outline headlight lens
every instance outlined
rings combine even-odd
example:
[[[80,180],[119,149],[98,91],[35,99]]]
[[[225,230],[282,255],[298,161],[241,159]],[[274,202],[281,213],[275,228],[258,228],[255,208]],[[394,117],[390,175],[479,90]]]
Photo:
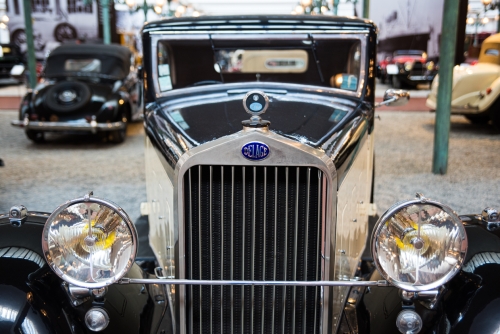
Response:
[[[413,62],[406,62],[404,65],[404,69],[407,71],[411,71],[413,67]]]
[[[422,291],[436,288],[444,284],[452,278],[461,268],[467,248],[467,238],[462,222],[451,209],[437,202],[418,199],[397,204],[387,211],[380,219],[375,227],[372,242],[372,250],[377,268],[387,281],[398,287],[408,291]]]
[[[432,61],[428,62],[427,62],[426,66],[427,70],[431,71],[434,70],[435,66],[434,62]]]
[[[135,258],[137,247],[137,234],[134,226],[124,211],[113,203],[102,199],[85,197],[67,202],[55,210],[50,216],[45,224],[42,242],[42,246],[46,260],[57,275],[66,281],[75,285],[88,288],[99,288],[114,283],[127,273]]]

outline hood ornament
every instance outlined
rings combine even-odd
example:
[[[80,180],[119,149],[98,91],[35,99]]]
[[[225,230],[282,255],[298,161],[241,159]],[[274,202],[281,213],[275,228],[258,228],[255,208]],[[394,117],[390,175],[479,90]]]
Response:
[[[269,106],[269,98],[264,92],[256,90],[248,92],[243,99],[243,106],[246,112],[252,116],[249,120],[242,121],[243,126],[248,127],[259,128],[268,127],[271,122],[264,120],[263,121],[259,115],[265,113]]]

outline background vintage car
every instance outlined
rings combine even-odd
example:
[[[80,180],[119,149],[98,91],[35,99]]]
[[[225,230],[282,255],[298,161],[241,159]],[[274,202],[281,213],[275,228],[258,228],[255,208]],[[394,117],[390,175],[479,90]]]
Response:
[[[460,66],[455,66],[453,74],[453,82],[451,108],[451,114],[463,115],[473,123],[486,123],[491,119],[495,127],[500,131],[500,34],[495,34],[485,39],[482,45],[478,63],[473,66],[464,65]],[[431,109],[435,111],[436,107],[439,79],[437,75],[431,86],[431,92],[425,104]]]
[[[394,88],[401,88],[405,85],[412,86],[416,86],[422,83],[431,83],[437,73],[437,67],[434,61],[427,60],[427,54],[421,50],[397,50],[389,60],[383,58],[380,64],[380,78],[382,82],[389,81]]]
[[[142,86],[138,79],[138,75],[135,69],[131,64],[131,53],[128,48],[116,45],[71,44],[58,47],[47,58],[41,81],[33,90],[28,92],[22,100],[18,120],[12,122],[13,125],[25,128],[27,137],[36,142],[43,141],[45,132],[84,132],[101,133],[107,138],[114,142],[121,142],[125,139],[127,122],[131,120],[139,120],[142,116]]]

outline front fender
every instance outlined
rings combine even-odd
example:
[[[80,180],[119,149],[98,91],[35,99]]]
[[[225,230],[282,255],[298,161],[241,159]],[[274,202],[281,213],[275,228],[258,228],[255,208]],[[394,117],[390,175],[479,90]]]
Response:
[[[19,228],[11,225],[7,215],[0,215],[0,333],[26,333],[30,332],[43,333],[94,333],[87,328],[83,320],[87,311],[94,306],[100,306],[107,310],[110,320],[108,327],[99,333],[105,334],[118,333],[173,333],[171,307],[165,286],[148,286],[137,284],[124,285],[114,284],[109,286],[104,301],[98,303],[90,297],[81,300],[81,304],[75,305],[66,288],[66,284],[50,269],[44,258],[41,246],[42,232],[48,213],[30,213],[27,222]],[[143,278],[148,275],[135,263],[125,277],[132,278]]]

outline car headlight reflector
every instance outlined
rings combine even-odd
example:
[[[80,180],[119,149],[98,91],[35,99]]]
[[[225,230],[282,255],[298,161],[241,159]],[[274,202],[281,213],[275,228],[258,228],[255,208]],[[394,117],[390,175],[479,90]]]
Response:
[[[64,280],[77,286],[88,288],[100,288],[111,284],[122,278],[129,270],[135,259],[137,248],[137,233],[134,226],[125,212],[114,203],[94,197],[88,196],[69,201],[57,208],[48,218],[43,230],[42,246],[46,260],[56,274]]]
[[[372,240],[372,251],[376,266],[384,278],[392,284],[407,291],[422,291],[436,288],[448,282],[460,269],[463,263],[467,248],[467,239],[464,227],[459,217],[449,208],[439,203],[423,198],[398,203],[387,211],[379,220],[374,229]]]
[[[406,71],[411,71],[413,67],[413,62],[407,61],[409,62],[405,62],[404,65],[405,72]]]

